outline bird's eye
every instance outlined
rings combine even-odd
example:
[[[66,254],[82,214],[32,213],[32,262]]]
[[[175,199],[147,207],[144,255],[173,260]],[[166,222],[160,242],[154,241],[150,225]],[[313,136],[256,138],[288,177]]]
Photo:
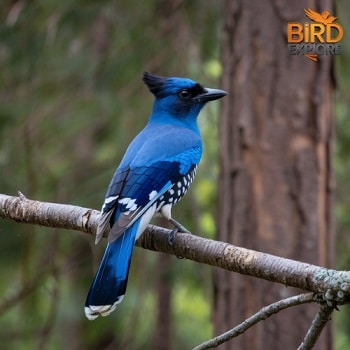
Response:
[[[184,99],[188,99],[191,98],[191,94],[189,90],[186,89],[182,89],[181,91],[180,89],[179,96]]]

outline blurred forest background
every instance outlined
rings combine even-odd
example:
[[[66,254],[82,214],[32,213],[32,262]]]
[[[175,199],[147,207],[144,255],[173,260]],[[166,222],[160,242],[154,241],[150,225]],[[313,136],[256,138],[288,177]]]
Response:
[[[188,76],[208,86],[220,87],[220,45],[224,2],[191,0],[112,1],[3,0],[0,9],[0,193],[15,195],[19,190],[31,199],[79,205],[99,209],[111,177],[129,142],[146,123],[153,99],[140,79],[144,70],[161,75]],[[3,219],[0,224],[0,344],[7,349],[160,349],[163,333],[158,331],[165,324],[173,349],[190,348],[212,336],[212,268],[136,248],[131,268],[128,292],[123,302],[111,316],[91,322],[82,314],[85,297],[104,249],[104,244],[95,247],[93,238],[80,233],[21,225]],[[343,45],[343,54],[335,59],[335,74],[337,83],[335,111],[336,142],[334,164],[337,179],[336,218],[336,257],[338,269],[350,269],[350,187],[348,179],[350,175],[349,151],[350,147],[350,56],[350,45]],[[218,171],[217,142],[218,102],[206,106],[199,119],[204,141],[204,156],[195,182],[189,193],[174,210],[174,216],[193,231],[215,239],[216,183]],[[350,314],[343,306],[334,326],[337,349],[350,349]],[[347,43],[350,30],[350,6],[346,0],[336,1],[337,15],[346,33],[342,43]]]

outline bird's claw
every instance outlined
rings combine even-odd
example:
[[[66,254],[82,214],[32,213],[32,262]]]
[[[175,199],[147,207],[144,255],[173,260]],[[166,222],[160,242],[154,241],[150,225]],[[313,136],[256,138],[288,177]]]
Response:
[[[175,242],[176,237],[178,233],[178,232],[190,234],[192,233],[189,231],[181,224],[174,219],[170,217],[169,221],[174,225],[174,228],[170,233],[168,237],[168,239],[169,245],[173,246]],[[184,257],[177,255],[175,256],[179,259],[183,259]]]
[[[173,246],[178,232],[179,232],[179,229],[176,227],[169,233],[168,238],[168,242],[170,246]]]
[[[168,242],[170,246],[173,246],[175,242],[176,237],[179,231],[178,227],[176,227],[169,233],[168,238]],[[177,255],[175,256],[179,259],[184,259],[184,257]]]

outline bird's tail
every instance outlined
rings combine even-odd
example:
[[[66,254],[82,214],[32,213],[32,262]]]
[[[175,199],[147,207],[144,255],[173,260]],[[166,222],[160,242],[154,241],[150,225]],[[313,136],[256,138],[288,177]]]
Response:
[[[106,316],[110,314],[122,300],[125,294],[127,283],[130,264],[136,235],[139,225],[139,220],[138,220],[129,228],[115,241],[107,245],[104,255],[88,294],[85,305],[85,315],[89,320],[93,320],[99,316]]]

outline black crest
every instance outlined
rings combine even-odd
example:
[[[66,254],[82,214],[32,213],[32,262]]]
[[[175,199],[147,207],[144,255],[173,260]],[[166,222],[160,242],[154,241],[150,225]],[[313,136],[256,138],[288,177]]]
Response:
[[[143,80],[146,85],[147,85],[149,89],[155,96],[159,96],[161,94],[162,90],[162,89],[167,78],[151,74],[147,72],[144,72],[143,76]]]

